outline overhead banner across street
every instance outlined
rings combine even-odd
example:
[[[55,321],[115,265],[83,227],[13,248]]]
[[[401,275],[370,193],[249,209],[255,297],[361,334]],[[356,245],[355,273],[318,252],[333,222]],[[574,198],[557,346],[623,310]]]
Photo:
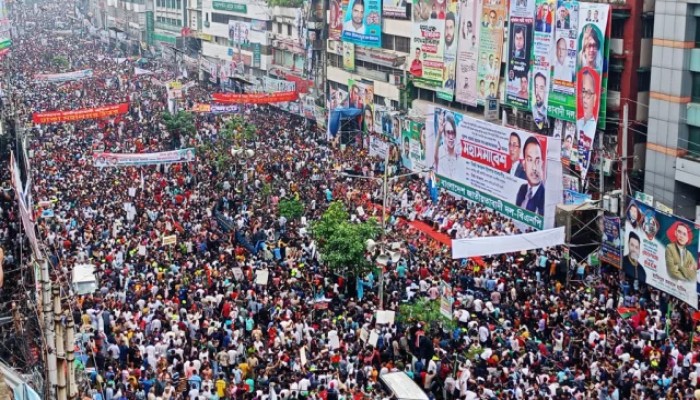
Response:
[[[152,153],[134,153],[130,154],[118,153],[99,152],[93,154],[93,158],[94,166],[99,168],[110,167],[141,166],[149,165],[181,163],[186,162],[190,162],[195,160],[195,148],[187,148],[178,150]]]
[[[230,104],[264,104],[286,102],[298,100],[298,93],[295,91],[288,91],[286,92],[262,93],[239,94],[229,93],[216,93],[212,95],[212,99],[216,102]]]
[[[127,113],[129,109],[129,102],[104,106],[84,109],[65,111],[36,112],[32,114],[32,119],[35,124],[44,124],[77,121],[91,119],[98,119],[105,118]]]
[[[84,79],[93,77],[93,69],[85,69],[83,70],[63,73],[49,74],[39,74],[35,75],[35,80],[39,81],[50,82],[64,82]]]

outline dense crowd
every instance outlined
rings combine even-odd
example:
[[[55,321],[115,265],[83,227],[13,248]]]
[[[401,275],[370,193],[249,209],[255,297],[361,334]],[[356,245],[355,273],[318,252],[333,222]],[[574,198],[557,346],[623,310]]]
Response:
[[[388,166],[358,148],[337,146],[297,117],[266,106],[247,107],[240,116],[257,131],[249,145],[255,155],[234,165],[215,162],[228,115],[196,114],[196,135],[178,138],[164,127],[161,114],[167,109],[166,90],[160,83],[175,78],[173,69],[154,59],[138,66],[154,74],[135,75],[135,59],[121,60],[109,45],[90,38],[62,39],[39,29],[15,42],[11,53],[0,63],[3,79],[20,121],[29,125],[32,112],[83,108],[129,101],[129,113],[110,119],[30,126],[34,202],[54,201],[55,217],[36,219],[41,237],[50,250],[52,274],[57,281],[68,282],[75,264],[95,264],[100,285],[94,294],[74,295],[71,307],[77,330],[78,367],[90,381],[88,397],[95,400],[150,399],[349,400],[393,398],[379,378],[389,372],[404,371],[433,399],[622,399],[695,398],[700,364],[689,333],[694,329],[689,308],[642,284],[619,285],[629,279],[612,270],[601,283],[566,282],[570,266],[561,249],[545,249],[525,254],[503,254],[476,260],[452,260],[448,246],[417,227],[416,221],[449,238],[520,234],[514,221],[443,192],[433,199],[419,176],[392,179],[389,186],[386,243],[398,243],[400,258],[384,272],[385,309],[397,311],[402,304],[439,301],[441,280],[456,288],[452,323],[403,317],[387,324],[376,321],[379,278],[370,273],[357,284],[333,273],[321,262],[315,241],[309,235],[309,222],[317,220],[332,201],[340,201],[360,219],[381,216],[382,179],[357,179],[352,176],[379,177]],[[92,166],[92,153],[97,149],[119,153],[154,152],[191,146],[198,149],[195,162],[169,165],[99,169]],[[35,74],[77,70],[93,68],[93,78],[63,83],[42,83],[33,79]],[[278,204],[284,198],[298,198],[304,206],[304,218],[289,220],[279,215]],[[215,89],[201,82],[185,93],[184,108],[205,100]],[[617,310],[621,305],[639,310],[633,319],[623,319]],[[4,226],[17,227],[17,217],[4,210]],[[256,284],[256,272],[269,270],[268,284]],[[163,246],[162,236],[177,235],[176,245]],[[376,345],[369,345],[365,332],[377,331]],[[39,13],[46,16],[59,9],[57,4]],[[55,54],[69,61],[67,66],[57,65]],[[2,237],[17,231],[5,228]]]

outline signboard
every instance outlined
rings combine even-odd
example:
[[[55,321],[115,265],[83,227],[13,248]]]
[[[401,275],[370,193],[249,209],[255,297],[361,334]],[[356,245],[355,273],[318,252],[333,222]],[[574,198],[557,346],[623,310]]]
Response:
[[[163,236],[162,241],[162,245],[164,246],[171,245],[175,245],[177,242],[177,236],[175,235],[171,235],[167,236]]]
[[[406,120],[403,125],[404,127],[401,138],[400,147],[402,162],[404,167],[410,170],[419,171],[426,169],[426,160],[427,150],[425,124],[410,120]]]
[[[436,173],[439,186],[467,199],[478,202],[515,220],[539,230],[553,226],[555,206],[561,202],[562,178],[559,143],[545,136],[506,127],[436,107],[434,112],[426,121],[428,156]]]
[[[358,81],[351,79],[348,81],[349,95],[349,107],[356,108],[362,110],[362,117],[361,115],[363,131],[369,134],[374,133],[374,87],[373,83],[362,81]]]
[[[482,0],[468,0],[460,2],[459,12],[460,24],[457,57],[456,81],[455,96],[457,101],[472,106],[477,106],[477,64],[479,53],[479,37],[482,14]]]
[[[511,1],[510,3],[509,41],[510,47],[507,55],[505,103],[511,106],[523,110],[529,110],[530,84],[531,76],[530,65],[531,53],[533,46],[533,33],[535,10],[535,0]]]
[[[498,99],[498,93],[500,74],[502,50],[504,39],[504,24],[507,17],[506,8],[507,1],[490,1],[484,3],[482,7],[482,16],[479,37],[478,76],[477,97],[480,104],[484,104],[484,99]]]
[[[35,124],[44,124],[77,121],[91,119],[98,119],[105,118],[127,113],[129,109],[129,103],[119,103],[121,104],[116,104],[92,108],[63,111],[36,112],[32,114],[32,119]]]
[[[553,63],[552,52],[556,22],[556,0],[536,0],[535,7],[535,22],[534,37],[532,53],[532,74],[530,96],[530,104],[534,121],[538,128],[541,129],[548,124],[548,114],[547,110],[551,81],[551,71]]]
[[[440,314],[449,319],[453,319],[453,312],[454,296],[452,286],[444,281],[440,281],[439,292],[440,290]]]
[[[53,74],[39,74],[35,75],[35,81],[54,82],[54,83],[61,82],[65,82],[90,78],[93,76],[93,69],[87,69],[83,70],[69,72]]]
[[[408,17],[407,12],[407,0],[383,0],[382,14],[384,17],[388,17],[398,19],[405,19]]]
[[[215,10],[225,11],[239,13],[243,14],[247,14],[247,4],[236,3],[221,1],[212,1],[212,8]]]
[[[416,86],[434,90],[442,87],[444,73],[445,23],[447,0],[441,3],[437,0],[413,0],[413,26],[410,53],[411,60],[409,71]]]
[[[603,216],[603,234],[600,255],[600,260],[619,268],[621,267],[621,251],[622,247],[620,223],[620,218],[611,216]]]
[[[698,299],[696,283],[697,277],[698,238],[700,233],[693,223],[674,216],[665,214],[636,200],[630,200],[626,213],[625,224],[624,256],[622,260],[624,273],[640,283],[646,283],[683,301],[696,308]]]
[[[553,63],[551,88],[548,103],[548,112],[549,116],[565,121],[576,122],[576,101],[575,74],[577,53],[578,47],[577,43],[579,16],[579,2],[570,0],[558,0],[556,11],[556,26],[554,40]]]
[[[381,47],[382,17],[382,0],[350,0],[343,3],[344,13],[341,38],[344,42],[348,42],[367,47]]]
[[[117,167],[179,163],[195,161],[195,148],[186,148],[177,150],[153,153],[117,153],[97,152],[93,154],[93,158],[94,166],[99,168],[108,167]]]

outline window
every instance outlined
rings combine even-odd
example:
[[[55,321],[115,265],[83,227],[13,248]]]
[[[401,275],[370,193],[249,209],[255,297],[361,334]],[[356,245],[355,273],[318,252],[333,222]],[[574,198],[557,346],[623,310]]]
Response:
[[[277,23],[277,32],[278,34],[282,34],[282,25],[281,23]]]
[[[653,34],[654,20],[653,18],[643,18],[642,21],[642,30],[641,37],[644,38],[653,38]]]
[[[228,24],[229,19],[233,19],[231,16],[223,14],[217,13],[212,13],[211,16],[211,22],[217,23]]]
[[[691,96],[692,102],[700,102],[700,73],[692,73],[692,81]]]
[[[176,0],[176,8],[178,9],[182,9],[182,0]]]
[[[696,157],[700,157],[700,128],[694,126],[688,125],[688,135],[687,150],[689,151],[690,155]],[[678,147],[682,148],[685,147],[683,143],[679,143]]]
[[[408,38],[396,36],[395,39],[395,45],[394,50],[405,53],[410,53],[410,42],[411,42],[410,38]]]
[[[285,25],[287,26],[287,36],[292,36],[292,25],[290,24]]]
[[[611,31],[611,38],[615,38],[620,39],[624,37],[624,27],[625,23],[621,21],[612,24]]]
[[[620,91],[621,85],[621,71],[609,71],[608,88],[608,90],[615,91]]]
[[[389,34],[383,34],[381,35],[382,41],[382,48],[384,49],[393,50],[394,48],[394,36]]]
[[[647,69],[642,71],[638,71],[638,91],[650,91],[651,70]]]

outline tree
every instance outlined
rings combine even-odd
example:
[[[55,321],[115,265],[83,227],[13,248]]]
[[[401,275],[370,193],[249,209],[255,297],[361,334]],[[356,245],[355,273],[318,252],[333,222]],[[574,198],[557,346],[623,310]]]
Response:
[[[372,264],[365,259],[366,250],[365,248],[367,239],[375,239],[381,231],[377,222],[374,218],[360,224],[349,221],[349,214],[341,202],[333,202],[321,218],[312,225],[312,235],[319,245],[319,250],[323,260],[332,271],[339,275],[348,277],[351,283],[354,278],[362,276],[370,270]]]
[[[58,55],[52,58],[51,62],[57,67],[61,70],[65,70],[69,67],[70,63],[68,59],[64,56]]]
[[[289,199],[284,199],[280,200],[279,205],[279,214],[290,220],[298,219],[303,215],[304,211],[304,207],[302,203],[296,198]]]
[[[173,142],[177,147],[177,144],[182,145],[181,137],[191,137],[196,133],[196,129],[193,116],[191,113],[184,111],[179,111],[174,114],[167,112],[162,113],[162,118],[168,132],[170,132],[173,136]]]
[[[411,303],[400,303],[396,319],[398,323],[407,324],[420,322],[425,326],[437,325],[447,329],[453,329],[457,326],[454,320],[445,317],[440,310],[440,300],[431,300],[427,298],[421,298]]]
[[[221,138],[225,145],[229,146],[234,145],[238,147],[245,147],[246,143],[255,140],[257,136],[257,128],[253,125],[248,123],[241,116],[236,116],[225,122],[224,128],[221,131]]]
[[[303,0],[268,0],[267,2],[269,7],[275,7],[275,6],[291,8],[298,8],[303,6]]]

